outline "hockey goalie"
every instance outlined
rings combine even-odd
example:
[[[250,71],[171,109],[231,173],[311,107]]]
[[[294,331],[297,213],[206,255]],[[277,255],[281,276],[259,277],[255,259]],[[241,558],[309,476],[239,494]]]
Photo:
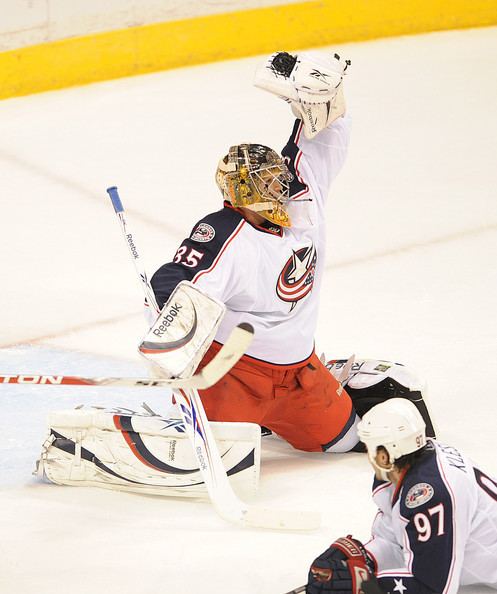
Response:
[[[280,153],[260,143],[244,142],[231,146],[216,166],[215,179],[222,198],[220,209],[201,218],[178,248],[151,277],[151,292],[160,312],[139,349],[161,378],[190,378],[193,372],[203,373],[223,351],[233,327],[246,322],[254,329],[254,339],[239,360],[227,368],[222,380],[199,389],[201,404],[210,423],[247,423],[265,427],[300,451],[338,453],[362,449],[356,430],[362,416],[376,403],[398,396],[411,400],[421,411],[431,434],[435,435],[417,375],[401,365],[374,360],[338,361],[326,365],[315,352],[314,341],[325,260],[326,220],[331,185],[345,163],[350,133],[350,120],[344,97],[344,80],[351,63],[333,52],[273,53],[256,70],[256,86],[287,101],[293,114],[289,137]],[[179,398],[188,397],[179,389]]]

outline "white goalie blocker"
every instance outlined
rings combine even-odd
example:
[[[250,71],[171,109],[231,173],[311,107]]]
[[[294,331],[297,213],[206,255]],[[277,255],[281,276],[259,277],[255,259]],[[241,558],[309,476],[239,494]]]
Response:
[[[187,378],[192,375],[211,344],[226,311],[225,305],[217,300],[207,295],[188,281],[182,281],[176,287],[167,302],[163,307],[156,320],[139,346],[139,352],[151,365],[155,375],[166,378]]]
[[[125,491],[157,495],[203,498],[207,499],[208,495],[197,460],[181,419],[163,417],[146,412],[140,413],[124,409],[103,409],[96,406],[51,412],[48,418],[48,435],[43,445],[35,473],[58,485],[93,486]],[[261,434],[259,425],[248,423],[211,422],[211,427],[226,473],[233,488],[245,494],[254,494],[258,486],[260,466]]]

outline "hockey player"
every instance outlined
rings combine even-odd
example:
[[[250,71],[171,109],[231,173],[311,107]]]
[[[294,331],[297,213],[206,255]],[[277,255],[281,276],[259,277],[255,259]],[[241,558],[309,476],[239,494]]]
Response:
[[[461,585],[484,584],[497,589],[497,482],[472,463],[468,457],[457,449],[426,438],[424,422],[416,407],[407,399],[393,398],[375,406],[365,414],[358,427],[359,436],[367,447],[369,459],[375,471],[373,498],[379,509],[372,528],[372,539],[364,545],[350,536],[336,541],[312,563],[305,592],[312,594],[331,592],[376,594],[397,592],[401,594],[455,594]]]
[[[213,387],[200,393],[207,416],[212,421],[249,421],[268,427],[298,449],[310,451],[344,451],[353,448],[358,441],[356,430],[357,419],[347,392],[337,393],[339,385],[314,352],[314,338],[318,309],[319,293],[325,262],[325,207],[330,186],[345,161],[350,127],[343,100],[342,83],[347,62],[332,54],[291,55],[280,52],[270,57],[257,72],[255,84],[288,99],[298,117],[281,155],[266,146],[248,143],[232,146],[217,167],[216,181],[224,200],[223,208],[202,218],[182,243],[172,261],[160,267],[150,280],[160,308],[180,281],[189,280],[198,288],[226,305],[226,313],[202,365],[212,359],[236,323],[248,322],[255,328],[254,340],[247,353],[225,378]]]
[[[163,307],[181,281],[190,281],[200,291],[224,304],[226,310],[212,344],[201,362],[201,366],[212,360],[236,323],[247,322],[255,328],[255,337],[247,353],[218,384],[200,393],[207,416],[211,421],[242,421],[256,423],[273,431],[299,450],[342,452],[353,449],[358,443],[356,427],[359,420],[350,397],[314,352],[314,337],[325,258],[325,211],[330,186],[345,161],[349,138],[350,121],[344,110],[343,79],[349,63],[335,54],[308,53],[294,56],[280,52],[269,57],[256,73],[256,85],[285,99],[297,117],[289,139],[281,154],[263,145],[246,143],[232,146],[218,164],[216,181],[224,200],[223,208],[202,218],[179,247],[172,261],[161,266],[153,276],[151,282],[159,307]]]

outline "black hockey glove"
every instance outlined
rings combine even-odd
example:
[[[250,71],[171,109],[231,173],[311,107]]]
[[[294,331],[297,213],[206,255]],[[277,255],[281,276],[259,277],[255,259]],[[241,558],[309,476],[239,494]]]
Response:
[[[343,594],[359,594],[361,590],[361,584],[371,576],[373,571],[372,563],[363,546],[360,542],[349,536],[344,538],[340,538],[336,541],[312,563],[309,573],[306,594],[322,594],[326,593]]]
[[[387,594],[380,586],[378,581],[375,576],[371,576],[367,581],[363,582],[361,587],[364,594]]]

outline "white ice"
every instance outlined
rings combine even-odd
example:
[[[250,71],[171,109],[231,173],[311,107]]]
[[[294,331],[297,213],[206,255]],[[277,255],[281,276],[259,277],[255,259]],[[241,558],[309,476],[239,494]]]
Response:
[[[497,474],[495,451],[497,331],[497,116],[497,28],[486,28],[344,45],[337,49],[353,61],[345,88],[355,127],[348,162],[334,185],[328,208],[329,244],[316,347],[332,357],[369,356],[407,363],[425,377],[441,438],[469,452],[489,473]],[[143,374],[145,370],[134,350],[144,331],[142,295],[105,190],[109,185],[118,185],[150,272],[172,257],[180,241],[203,214],[218,209],[221,201],[212,177],[218,158],[234,143],[254,140],[280,149],[289,134],[292,119],[285,104],[251,86],[256,58],[153,74],[0,102],[0,226],[1,240],[0,373]],[[0,386],[0,532],[0,591],[11,594],[118,594],[281,594],[305,582],[308,565],[334,538],[350,533],[367,540],[374,509],[369,497],[371,474],[364,455],[322,455],[297,452],[276,438],[264,439],[261,486],[257,501],[271,506],[311,508],[323,511],[322,529],[301,534],[242,529],[223,522],[206,503],[45,484],[30,475],[45,435],[47,412],[84,403],[137,406],[143,401],[163,413],[169,400],[161,391],[5,386]],[[486,587],[472,587],[465,592],[486,592]]]

